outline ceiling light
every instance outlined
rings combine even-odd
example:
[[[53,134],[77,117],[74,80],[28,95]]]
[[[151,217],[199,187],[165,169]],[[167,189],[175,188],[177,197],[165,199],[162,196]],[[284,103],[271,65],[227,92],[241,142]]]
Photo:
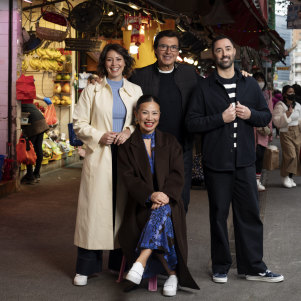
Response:
[[[156,18],[153,19],[158,23],[162,25],[162,24],[166,24],[165,23],[162,19]]]
[[[143,8],[143,12],[147,15],[151,15],[151,13],[144,9]]]
[[[142,8],[133,3],[129,2],[128,5],[130,7],[136,10],[140,10]]]
[[[198,65],[198,61],[195,61],[194,64],[196,67]]]
[[[182,27],[179,25],[177,25],[177,28],[182,32],[186,32],[186,30]]]
[[[22,0],[25,2],[32,4],[32,0]]]
[[[113,11],[109,11],[107,15],[109,16],[113,16],[114,14],[114,12]]]
[[[138,54],[138,47],[139,46],[135,45],[135,43],[130,43],[130,47],[129,50],[130,54]]]
[[[130,23],[127,28],[127,30],[132,30],[132,25]]]

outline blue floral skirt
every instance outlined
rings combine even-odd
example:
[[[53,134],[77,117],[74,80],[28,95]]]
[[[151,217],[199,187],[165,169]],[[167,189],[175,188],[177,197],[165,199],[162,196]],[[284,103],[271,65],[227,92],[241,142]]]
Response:
[[[163,254],[166,261],[168,265],[169,269],[174,270],[176,266],[177,262],[177,257],[175,249],[174,234],[173,226],[171,216],[171,209],[168,204],[152,211],[150,217],[143,230],[141,234],[139,242],[136,249],[137,257],[139,256],[141,249],[150,249],[154,251],[153,253],[159,253]],[[157,257],[152,255],[149,259],[146,266],[143,276],[143,278],[149,278],[164,271],[163,266]]]

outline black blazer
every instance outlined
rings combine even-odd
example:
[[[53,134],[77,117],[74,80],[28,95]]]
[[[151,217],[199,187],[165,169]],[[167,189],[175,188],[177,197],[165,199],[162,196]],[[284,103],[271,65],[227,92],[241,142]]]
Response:
[[[240,72],[236,70],[238,76],[236,92],[236,100],[248,107],[251,111],[251,116],[249,120],[243,120],[239,118],[230,123],[224,123],[222,113],[228,108],[230,101],[227,92],[216,76],[216,70],[207,78],[200,81],[195,91],[187,113],[185,122],[188,131],[194,133],[202,133],[202,146],[203,164],[208,168],[219,171],[231,171],[238,167],[244,167],[252,165],[256,159],[255,150],[254,127],[262,127],[268,125],[272,117],[266,101],[259,86],[253,77],[243,77]],[[236,157],[234,147],[234,122],[237,122],[237,140]]]
[[[175,82],[181,94],[182,100],[182,104],[183,118],[185,118],[186,112],[194,90],[200,77],[196,72],[194,67],[189,65],[175,63],[175,68],[175,77],[174,75]],[[158,64],[157,62],[153,64],[142,68],[135,69],[132,75],[128,80],[138,85],[142,88],[143,94],[153,95],[157,97],[159,92],[159,88],[160,74],[158,70]],[[184,146],[184,151],[192,148],[192,135],[186,132]],[[185,127],[184,122],[183,123],[183,127]]]
[[[153,179],[147,154],[141,132],[137,128],[128,140],[118,148],[118,173],[122,178],[127,190],[127,201],[123,220],[118,235],[119,242],[128,262],[131,264],[135,261],[135,251],[142,231],[149,218],[151,211],[150,207],[146,202],[148,198],[154,191]],[[175,137],[169,134],[156,130],[155,145],[155,168],[158,190],[163,192],[169,196],[172,213],[172,219],[174,230],[177,256],[178,260],[177,269],[177,273],[180,285],[198,289],[197,285],[194,281],[187,267],[187,255],[186,216],[181,195],[184,183],[184,167],[182,149]]]

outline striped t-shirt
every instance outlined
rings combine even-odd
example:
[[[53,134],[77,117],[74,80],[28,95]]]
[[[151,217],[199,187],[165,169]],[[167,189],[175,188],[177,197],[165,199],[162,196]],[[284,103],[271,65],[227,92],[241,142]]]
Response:
[[[221,78],[223,77],[218,76],[219,80],[223,85],[229,97],[230,101],[230,102],[233,106],[235,109],[236,103],[236,84],[237,78],[236,73],[233,78],[229,79]],[[237,146],[237,120],[235,119],[233,123],[234,130],[233,135],[233,145],[235,149]]]

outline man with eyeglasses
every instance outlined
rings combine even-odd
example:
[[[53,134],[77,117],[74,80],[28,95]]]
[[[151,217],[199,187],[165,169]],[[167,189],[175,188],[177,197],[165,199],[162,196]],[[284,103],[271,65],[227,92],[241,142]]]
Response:
[[[191,173],[192,167],[192,136],[186,132],[184,123],[186,110],[188,104],[199,77],[194,67],[189,65],[181,64],[176,62],[180,47],[180,38],[177,32],[170,30],[166,30],[158,33],[154,41],[154,50],[157,60],[154,64],[142,68],[136,69],[129,80],[138,85],[142,88],[144,94],[154,95],[159,99],[161,112],[160,122],[158,127],[161,131],[170,133],[174,135],[183,148],[184,167],[185,175],[185,183],[182,195],[185,211],[187,212],[190,199]]]

